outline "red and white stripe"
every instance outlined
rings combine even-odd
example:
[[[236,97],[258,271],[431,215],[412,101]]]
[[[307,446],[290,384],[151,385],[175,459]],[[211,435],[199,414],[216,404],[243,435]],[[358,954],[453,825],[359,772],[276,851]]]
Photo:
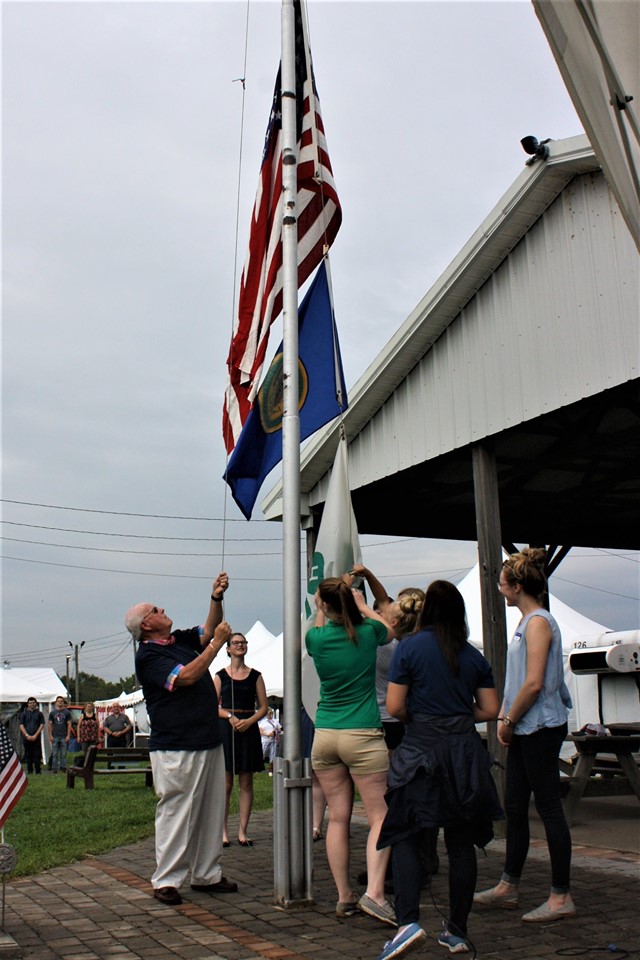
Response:
[[[3,827],[12,810],[26,789],[28,781],[26,775],[22,769],[16,753],[11,744],[3,727],[0,736],[4,734],[0,748],[4,754],[3,759],[7,758],[0,771],[0,829]]]
[[[271,325],[282,309],[282,151],[278,80],[268,129],[258,187],[252,217],[248,252],[242,275],[238,312],[228,361],[229,377],[223,414],[223,435],[228,453],[232,451],[257,394]],[[298,235],[298,288],[302,285],[321,261],[325,248],[331,245],[340,227],[342,216],[328,153],[318,98],[314,86],[310,63],[296,93],[303,96],[302,133],[298,144],[297,193]],[[304,49],[303,37],[296,37],[297,50]]]

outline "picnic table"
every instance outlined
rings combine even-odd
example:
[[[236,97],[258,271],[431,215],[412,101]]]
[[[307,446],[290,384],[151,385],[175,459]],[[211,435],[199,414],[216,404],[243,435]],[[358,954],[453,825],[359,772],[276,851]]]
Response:
[[[582,797],[634,795],[640,800],[640,770],[635,756],[640,750],[640,731],[621,735],[617,732],[604,736],[595,736],[580,734],[569,735],[566,739],[575,745],[578,754],[576,763],[570,764],[561,760],[561,771],[567,774],[563,781],[563,787],[565,791],[564,812],[570,826],[573,822],[577,807]]]
[[[127,748],[121,747],[100,749],[92,745],[87,750],[83,765],[75,765],[67,768],[67,788],[73,789],[75,785],[75,779],[79,777],[85,781],[85,789],[90,790],[94,789],[94,780],[96,776],[139,774],[145,774],[145,784],[148,788],[153,786],[153,776],[150,761],[149,749],[145,748]],[[101,763],[107,763],[104,768]]]

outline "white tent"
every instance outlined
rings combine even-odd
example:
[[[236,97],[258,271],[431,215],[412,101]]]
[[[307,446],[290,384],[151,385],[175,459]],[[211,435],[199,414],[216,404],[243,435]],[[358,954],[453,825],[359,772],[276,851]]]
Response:
[[[262,674],[268,696],[283,698],[283,637],[282,633],[276,638],[261,622],[257,621],[248,633],[249,651],[247,655],[247,662]]]
[[[0,670],[0,702],[7,703],[22,703],[32,696],[36,698],[41,706],[49,707],[55,700],[57,696],[67,696],[66,688],[53,669],[49,668],[32,668],[6,667]]]
[[[18,748],[20,739],[17,728],[17,714],[18,706],[26,702],[29,697],[35,697],[46,719],[58,696],[67,697],[66,688],[52,668],[3,667],[0,671],[0,703],[10,705],[7,712],[15,714],[11,726],[15,723],[10,735],[14,737]],[[41,737],[43,757],[47,757],[49,750],[48,737],[45,736],[46,725]]]
[[[118,704],[123,707],[133,706],[143,702],[144,698],[142,689],[139,689],[127,695],[124,691],[117,697],[99,701],[95,701],[95,706],[107,707],[107,708],[117,703]]]

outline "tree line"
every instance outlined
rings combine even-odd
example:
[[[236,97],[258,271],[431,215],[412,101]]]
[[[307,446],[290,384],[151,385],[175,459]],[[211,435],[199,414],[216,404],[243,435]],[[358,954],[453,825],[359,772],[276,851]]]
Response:
[[[116,698],[123,692],[130,693],[139,688],[134,674],[112,682],[107,681],[95,675],[79,671],[78,677],[79,697],[79,703],[91,702]],[[69,680],[69,700],[75,703],[76,677]],[[59,679],[66,686],[66,678],[63,674]]]

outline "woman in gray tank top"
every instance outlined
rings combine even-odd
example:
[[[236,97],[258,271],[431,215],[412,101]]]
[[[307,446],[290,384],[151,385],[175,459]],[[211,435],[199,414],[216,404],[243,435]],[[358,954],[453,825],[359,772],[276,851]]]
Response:
[[[544,825],[551,862],[551,890],[547,901],[522,917],[524,922],[549,922],[574,916],[576,912],[570,891],[571,837],[562,807],[560,791],[559,752],[567,733],[567,719],[571,701],[564,679],[561,638],[557,623],[539,601],[547,588],[544,571],[545,550],[526,548],[505,560],[498,586],[508,605],[517,607],[523,616],[508,649],[504,697],[498,724],[498,739],[508,749],[506,773],[505,808],[507,819],[507,840],[504,872],[498,886],[475,894],[474,905],[483,908],[517,909],[519,902],[519,884],[529,847],[528,801],[533,793],[537,810]]]

